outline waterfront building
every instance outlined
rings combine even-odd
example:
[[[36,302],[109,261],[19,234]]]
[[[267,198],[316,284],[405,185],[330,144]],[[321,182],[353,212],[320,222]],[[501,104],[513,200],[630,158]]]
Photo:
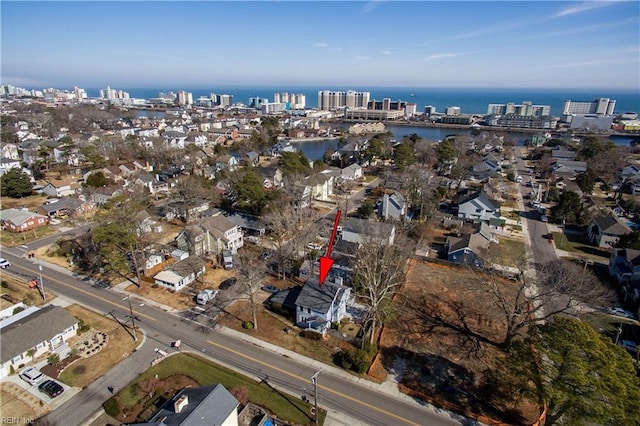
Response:
[[[550,115],[551,107],[548,105],[534,105],[529,101],[523,101],[522,104],[506,103],[508,104],[489,104],[487,110],[487,115],[505,115],[510,114],[527,117],[542,117]]]
[[[318,109],[323,110],[332,110],[346,107],[349,108],[366,108],[369,102],[370,96],[370,92],[358,92],[351,90],[346,92],[340,91],[323,90],[318,92]]]
[[[87,94],[85,90],[77,87],[76,85],[74,88],[75,99],[80,100],[87,99]]]
[[[182,90],[177,92],[176,101],[178,105],[192,105],[193,103],[193,94],[189,92],[183,91]]]
[[[424,113],[429,116],[433,114],[436,114],[436,107],[431,105],[427,105],[424,110]]]
[[[495,116],[489,116],[486,120],[487,125],[492,126],[506,127],[523,128],[548,129],[555,129],[557,125],[557,119],[550,116],[541,117],[531,116],[524,116],[512,114],[505,114],[507,115]]]
[[[443,124],[464,125],[471,125],[473,122],[473,117],[470,115],[465,115],[467,114],[462,115],[458,113],[453,115],[446,115],[439,118],[439,122]]]
[[[346,108],[344,114],[344,119],[353,119],[374,120],[378,121],[383,120],[395,120],[401,118],[403,118],[405,113],[404,110],[379,110],[364,108]]]
[[[445,115],[450,116],[455,116],[460,114],[461,112],[461,108],[457,106],[450,106],[445,108]]]
[[[271,114],[283,112],[287,110],[287,103],[277,102],[272,103],[266,102],[267,103],[262,103],[260,107],[261,112],[265,114]]]
[[[100,99],[112,100],[125,99],[129,99],[129,93],[124,91],[110,88],[108,85],[106,89],[100,89],[99,94]]]
[[[283,92],[281,93],[274,93],[274,103],[288,103],[290,109],[300,110],[305,109],[306,105],[306,97],[303,93],[295,94],[291,94],[287,92]]]
[[[252,97],[250,97],[249,102],[249,106],[253,108],[260,109],[261,109],[262,105],[266,104],[270,103],[269,102],[268,98]]]
[[[226,107],[227,106],[232,106],[233,104],[233,95],[224,94],[222,95],[218,95],[219,97],[219,101],[218,105]]]
[[[564,115],[575,114],[591,114],[611,116],[614,112],[616,101],[608,98],[596,98],[590,102],[581,102],[566,100],[564,102],[562,114]]]

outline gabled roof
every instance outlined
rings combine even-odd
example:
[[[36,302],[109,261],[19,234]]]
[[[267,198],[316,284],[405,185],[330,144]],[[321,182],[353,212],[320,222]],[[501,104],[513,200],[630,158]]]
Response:
[[[454,253],[461,250],[468,249],[472,251],[480,257],[483,257],[487,250],[491,242],[484,237],[484,236],[479,233],[473,233],[464,235],[456,240],[451,240],[448,252],[448,254]]]
[[[2,350],[0,354],[0,362],[3,363],[45,341],[49,340],[66,329],[79,322],[64,309],[58,306],[50,305],[38,310],[30,315],[3,328],[0,334],[0,346]]]
[[[150,424],[172,426],[191,426],[214,425],[222,425],[231,415],[235,413],[239,403],[235,397],[221,384],[216,384],[207,386],[188,388],[184,388],[165,403],[153,416],[146,424]],[[183,398],[188,401],[184,407],[178,412],[176,412],[176,404]]]
[[[200,227],[208,231],[216,237],[220,238],[224,238],[224,233],[238,226],[229,220],[225,217],[221,215],[211,217],[207,217],[199,222]]]
[[[0,210],[0,220],[4,221],[11,222],[17,226],[19,226],[23,224],[31,218],[36,217],[46,218],[46,216],[41,215],[37,213],[25,210],[10,208],[12,209]]]
[[[74,210],[83,204],[83,201],[77,198],[71,198],[65,197],[56,202],[43,204],[40,208],[41,208],[49,214],[63,209]]]
[[[488,196],[484,190],[477,191],[479,192],[464,193],[459,196],[458,203],[459,206],[463,204],[471,201],[475,201],[489,207],[493,210],[499,210],[500,206],[498,202]]]
[[[311,279],[306,282],[296,300],[296,306],[300,306],[311,309],[315,311],[324,313],[328,312],[333,304],[341,298],[344,293],[345,288],[336,284],[326,283],[320,286],[317,279]]]
[[[617,219],[611,216],[603,216],[599,217],[593,218],[593,222],[604,232],[608,234],[617,235],[622,235],[630,233],[631,229],[627,226],[618,221]]]
[[[640,250],[634,249],[614,249],[614,255],[617,257],[621,257],[625,258],[626,262],[634,266],[634,267],[640,265]]]

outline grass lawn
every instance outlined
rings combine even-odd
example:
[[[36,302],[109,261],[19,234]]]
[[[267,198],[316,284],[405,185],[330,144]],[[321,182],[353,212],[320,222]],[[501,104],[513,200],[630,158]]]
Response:
[[[0,242],[3,246],[12,247],[28,243],[34,240],[57,233],[58,229],[50,224],[30,231],[15,233],[4,231],[0,231]]]
[[[557,248],[570,252],[583,255],[588,255],[599,259],[597,260],[608,260],[610,257],[610,253],[595,247],[588,241],[584,237],[570,234],[564,234],[561,232],[552,232],[554,239]]]
[[[132,416],[139,416],[143,404],[139,404],[146,396],[138,389],[138,384],[157,376],[160,381],[167,380],[177,376],[188,376],[201,386],[220,383],[228,389],[244,387],[248,390],[249,401],[275,414],[282,420],[298,425],[311,424],[313,419],[310,413],[310,404],[305,403],[299,399],[279,392],[264,382],[257,382],[253,380],[192,354],[178,354],[169,357],[143,373],[114,397],[118,399],[122,411],[128,412],[127,420],[132,422]],[[326,415],[325,411],[320,409],[319,421],[321,425]],[[138,412],[133,411],[138,405]]]
[[[38,306],[44,304],[45,300],[41,296],[40,292],[36,289],[29,288],[27,281],[23,279],[20,279],[8,274],[3,274],[2,279],[2,284],[0,287],[0,294],[4,296],[0,301],[0,309],[4,309],[9,307],[18,302],[23,302],[29,306]],[[47,296],[47,301],[50,301],[55,295],[50,290],[45,289]]]
[[[520,239],[513,239],[500,236],[499,243],[492,246],[492,254],[495,258],[496,262],[504,266],[517,267],[523,256],[524,250],[524,242]]]
[[[77,305],[73,305],[66,308],[69,313],[75,317],[82,319],[86,325],[90,326],[92,331],[101,331],[107,333],[108,337],[107,343],[104,348],[87,358],[82,358],[76,361],[63,370],[58,379],[67,384],[84,388],[104,374],[133,351],[138,344],[123,327],[110,318],[95,313]],[[81,341],[84,335],[89,335],[90,331],[78,337]]]

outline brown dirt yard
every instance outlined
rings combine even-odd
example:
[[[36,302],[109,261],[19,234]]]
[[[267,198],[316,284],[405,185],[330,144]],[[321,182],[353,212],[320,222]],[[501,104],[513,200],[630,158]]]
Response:
[[[294,325],[293,320],[284,317],[267,310],[262,304],[258,304],[257,313],[258,329],[247,330],[242,327],[243,322],[252,321],[252,316],[249,302],[245,300],[238,300],[227,308],[218,318],[218,324],[240,331],[255,337],[328,364],[333,365],[333,357],[339,350],[354,348],[350,343],[328,333],[325,339],[317,341],[300,336],[300,329]],[[272,284],[281,288],[285,285],[274,280]],[[268,297],[265,292],[263,298]]]
[[[9,382],[0,383],[0,412],[4,423],[9,419],[18,419],[23,420],[23,424],[28,424],[51,411],[51,407],[47,404],[42,404],[42,401],[29,392],[25,392],[24,389],[13,383]]]
[[[463,267],[410,260],[403,293],[394,299],[395,311],[395,320],[389,321],[380,339],[380,360],[383,366],[408,393],[449,409],[469,415],[482,415],[513,424],[530,424],[538,418],[539,410],[535,404],[525,401],[511,405],[498,406],[488,403],[485,386],[487,371],[500,368],[504,354],[497,347],[474,337],[468,330],[492,340],[500,340],[504,332],[504,319],[486,293],[478,290],[478,283],[488,278],[479,272]],[[510,288],[516,287],[511,281],[503,280],[505,297],[510,297]]]

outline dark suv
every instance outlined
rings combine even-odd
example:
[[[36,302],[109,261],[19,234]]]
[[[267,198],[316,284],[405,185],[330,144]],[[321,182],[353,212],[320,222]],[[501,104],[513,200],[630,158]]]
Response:
[[[63,393],[64,389],[61,385],[53,380],[46,380],[39,385],[38,388],[40,391],[46,394],[51,398],[54,398],[58,396]]]
[[[235,284],[237,280],[235,277],[232,277],[225,280],[220,283],[219,288],[221,290],[225,290],[230,288]]]

